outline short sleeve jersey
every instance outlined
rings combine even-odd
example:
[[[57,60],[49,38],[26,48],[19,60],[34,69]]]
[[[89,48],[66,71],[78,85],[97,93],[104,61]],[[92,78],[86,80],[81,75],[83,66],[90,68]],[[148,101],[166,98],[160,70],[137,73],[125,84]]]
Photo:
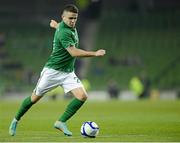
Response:
[[[65,49],[71,46],[76,46],[74,47],[79,48],[79,43],[78,34],[76,28],[68,27],[70,26],[66,25],[63,21],[61,22],[60,22],[57,28],[54,36],[53,45],[53,50],[46,64],[45,63],[45,67],[51,68],[57,70],[66,72],[70,72],[74,71],[74,67],[75,61],[76,59],[69,54],[69,52]]]

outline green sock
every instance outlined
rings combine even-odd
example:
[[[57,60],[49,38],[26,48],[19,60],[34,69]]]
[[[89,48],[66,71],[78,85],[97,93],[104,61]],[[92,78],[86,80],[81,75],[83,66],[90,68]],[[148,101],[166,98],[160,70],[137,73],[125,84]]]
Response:
[[[69,104],[66,109],[65,111],[59,119],[59,121],[65,122],[74,115],[77,111],[83,104],[85,101],[82,101],[76,98],[74,98]]]
[[[15,117],[19,122],[20,119],[28,110],[34,103],[32,103],[31,98],[31,97],[30,95],[29,97],[25,98],[20,107],[18,111],[15,116]]]

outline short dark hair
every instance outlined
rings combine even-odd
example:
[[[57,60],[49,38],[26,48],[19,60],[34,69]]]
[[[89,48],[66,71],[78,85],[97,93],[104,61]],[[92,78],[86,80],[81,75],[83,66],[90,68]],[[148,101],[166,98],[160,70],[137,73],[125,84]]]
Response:
[[[63,11],[71,12],[76,13],[78,13],[78,8],[73,4],[69,4],[65,6]]]

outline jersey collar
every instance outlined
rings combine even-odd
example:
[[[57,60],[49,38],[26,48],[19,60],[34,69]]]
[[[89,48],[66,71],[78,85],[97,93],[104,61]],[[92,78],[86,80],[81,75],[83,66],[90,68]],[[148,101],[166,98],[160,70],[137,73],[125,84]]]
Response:
[[[63,21],[62,22],[63,26],[67,28],[69,28],[73,30],[75,30],[75,26],[74,28],[69,26]]]

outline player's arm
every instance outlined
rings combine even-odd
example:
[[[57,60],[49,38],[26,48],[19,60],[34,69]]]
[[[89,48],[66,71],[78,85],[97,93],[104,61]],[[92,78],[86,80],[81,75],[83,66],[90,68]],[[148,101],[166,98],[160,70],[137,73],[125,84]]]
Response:
[[[102,49],[95,51],[88,51],[76,48],[75,46],[71,46],[67,48],[66,48],[69,53],[72,57],[93,57],[100,56],[104,56],[106,52],[104,49]]]
[[[55,20],[51,20],[50,22],[50,26],[51,28],[55,28],[56,29],[57,28],[59,23],[58,24]]]

